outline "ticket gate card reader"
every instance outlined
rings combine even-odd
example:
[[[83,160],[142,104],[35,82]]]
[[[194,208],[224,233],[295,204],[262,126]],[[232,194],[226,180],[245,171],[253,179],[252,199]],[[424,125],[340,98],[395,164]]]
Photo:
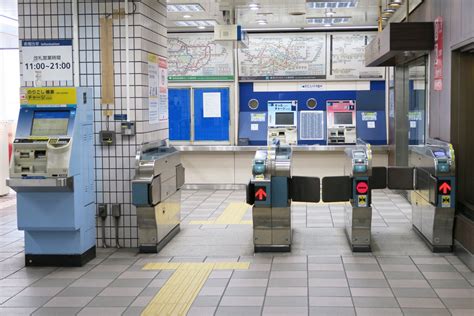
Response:
[[[291,201],[312,202],[319,203],[320,195],[320,183],[319,178],[301,177],[291,177],[291,168],[292,151],[290,147],[280,147],[277,140],[272,147],[258,150],[253,161],[252,171],[253,175],[247,188],[247,203],[252,205],[254,251],[259,252],[271,251],[280,252],[291,251],[292,236],[291,219]]]
[[[180,157],[180,153],[174,148],[166,146],[165,142],[161,141],[159,142],[153,142],[144,144],[136,156],[137,162],[136,173],[132,183],[132,204],[137,208],[137,217],[139,244],[139,251],[146,253],[157,253],[180,231],[181,209],[181,188],[184,183],[184,168],[181,163]]]
[[[96,234],[95,221],[95,204],[93,124],[92,90],[82,88],[28,88],[22,93],[26,97],[22,100],[10,168],[10,177],[7,181],[7,185],[17,192],[17,205],[18,229],[25,232],[25,262],[27,266],[80,266],[95,257]]]
[[[412,213],[412,221],[414,229],[420,234],[433,252],[441,252],[452,251],[453,241],[453,231],[455,212],[455,186],[456,188],[454,151],[452,145],[448,143],[434,140],[425,145],[411,147],[409,157],[410,167],[414,168],[415,180],[414,189],[411,193]]]

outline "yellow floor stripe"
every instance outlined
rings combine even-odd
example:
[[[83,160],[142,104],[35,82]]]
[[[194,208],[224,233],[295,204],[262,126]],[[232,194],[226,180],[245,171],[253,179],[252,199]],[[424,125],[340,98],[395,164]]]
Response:
[[[149,263],[145,265],[144,270],[164,270],[177,269],[141,314],[143,316],[166,315],[186,315],[195,299],[212,271],[213,269],[222,270],[249,269],[250,262],[231,262],[209,263],[172,263]]]
[[[253,223],[247,220],[243,221],[242,219],[245,215],[249,208],[248,204],[240,202],[231,202],[225,209],[221,215],[217,219],[213,220],[201,221],[191,221],[190,224],[195,225],[233,225],[231,224],[237,225],[242,224],[247,225]]]

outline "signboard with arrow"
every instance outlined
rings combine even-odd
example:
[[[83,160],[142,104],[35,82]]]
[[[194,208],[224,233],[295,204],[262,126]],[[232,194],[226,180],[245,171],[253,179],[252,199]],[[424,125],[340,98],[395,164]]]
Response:
[[[256,186],[255,189],[255,199],[258,201],[266,201],[267,195],[266,191],[266,187],[262,186]]]

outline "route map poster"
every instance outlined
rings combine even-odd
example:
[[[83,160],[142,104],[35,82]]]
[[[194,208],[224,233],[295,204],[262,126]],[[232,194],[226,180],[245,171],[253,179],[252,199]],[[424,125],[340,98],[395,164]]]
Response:
[[[214,35],[211,33],[207,34],[172,34],[168,39],[168,77],[169,81],[196,81],[203,80],[207,81],[212,80],[234,80],[233,42],[227,41],[214,42]]]
[[[291,34],[249,34],[249,47],[239,49],[238,55],[239,65],[239,80],[281,80],[304,79],[326,79],[326,33],[301,34],[289,33]]]
[[[328,79],[371,80],[377,79],[380,80],[384,79],[385,68],[381,67],[365,67],[365,47],[372,41],[376,34],[377,33],[336,33],[328,35],[328,41],[330,42],[328,55],[330,56],[329,62]]]

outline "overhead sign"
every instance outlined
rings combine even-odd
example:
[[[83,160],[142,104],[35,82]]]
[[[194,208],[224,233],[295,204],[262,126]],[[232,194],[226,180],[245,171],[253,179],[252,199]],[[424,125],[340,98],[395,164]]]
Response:
[[[435,50],[434,67],[434,91],[441,91],[443,87],[443,18],[440,16],[435,19],[435,45],[434,52]]]
[[[359,180],[356,184],[356,190],[357,194],[361,195],[365,195],[368,191],[369,189],[368,182],[364,180],[360,181]]]
[[[266,191],[266,187],[260,187],[256,186],[255,189],[255,196],[256,200],[261,201],[266,201],[267,195]]]
[[[72,40],[22,40],[22,69],[23,81],[32,81],[36,82],[51,81],[73,81]]]
[[[438,193],[444,195],[448,195],[450,194],[452,189],[451,185],[451,181],[449,180],[442,180],[438,182]]]

